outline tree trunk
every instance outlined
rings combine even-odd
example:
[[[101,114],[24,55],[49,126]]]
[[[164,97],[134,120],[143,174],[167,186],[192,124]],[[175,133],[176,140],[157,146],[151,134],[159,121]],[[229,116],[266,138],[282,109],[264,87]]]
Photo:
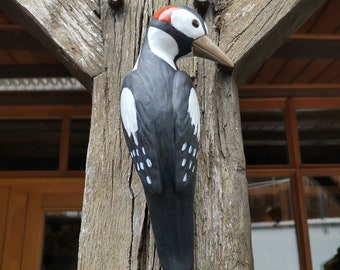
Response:
[[[257,0],[259,5],[251,15],[245,14],[247,18],[254,18],[242,24],[233,22],[236,28],[230,37],[226,32],[228,18],[236,17],[237,8],[245,13],[250,12],[249,1],[214,1],[214,11],[210,9],[205,18],[211,30],[216,14],[221,14],[220,28],[212,31],[213,40],[222,40],[224,45],[232,52],[232,59],[242,62],[246,59],[256,59],[242,74],[239,65],[232,76],[219,69],[215,63],[199,59],[182,61],[180,66],[190,74],[194,81],[201,107],[201,138],[195,200],[195,270],[253,269],[250,230],[250,221],[244,159],[236,78],[238,83],[275,50],[263,51],[262,57],[255,57],[247,51],[261,51],[256,44],[261,41],[264,48],[268,48],[266,36],[274,27],[261,28],[261,23],[267,26],[266,21],[270,7],[275,8],[282,3],[284,7],[276,17],[275,23],[289,13],[291,5],[302,0],[291,0],[285,7],[282,0]],[[151,15],[157,10],[170,3],[164,1],[126,0],[123,8],[113,12],[104,2],[101,10],[104,45],[104,64],[106,71],[96,77],[94,81],[91,129],[86,170],[86,182],[80,240],[78,270],[106,269],[160,269],[142,186],[132,166],[124,140],[119,110],[119,101],[122,79],[131,70],[136,59]],[[266,29],[260,34],[252,28],[255,21],[260,29]],[[272,41],[276,44],[283,41],[283,35]],[[180,3],[191,6],[191,1],[184,1]],[[226,12],[235,8],[232,14]],[[291,28],[284,33],[289,35]]]

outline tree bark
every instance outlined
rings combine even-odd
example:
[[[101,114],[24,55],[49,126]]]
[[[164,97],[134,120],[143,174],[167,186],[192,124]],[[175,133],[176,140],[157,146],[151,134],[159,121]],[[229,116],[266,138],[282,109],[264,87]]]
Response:
[[[256,6],[250,6],[249,1],[214,1],[214,10],[210,9],[205,18],[211,30],[217,14],[221,15],[220,20],[212,32],[213,40],[220,40],[220,46],[228,50],[237,67],[236,71],[231,75],[222,70],[214,63],[199,59],[181,61],[180,66],[190,74],[194,81],[201,107],[201,137],[195,201],[195,270],[253,269],[250,230],[250,221],[241,130],[237,85],[245,78],[275,50],[267,48],[272,43],[277,45],[283,42],[285,35],[279,35],[270,42],[268,36],[275,36],[270,32],[275,30],[275,25],[285,24],[287,36],[302,20],[296,18],[292,27],[287,26],[289,15],[300,1],[306,6],[310,5],[305,0],[285,1],[277,0],[257,1],[251,2]],[[125,0],[125,6],[114,12],[104,2],[101,10],[104,47],[104,63],[105,71],[94,79],[92,122],[86,170],[86,181],[79,251],[78,270],[107,269],[160,269],[142,186],[134,170],[125,145],[119,115],[119,98],[122,79],[131,70],[136,59],[151,15],[162,6],[170,4],[166,1]],[[279,5],[281,9],[271,22],[272,14]],[[184,1],[180,3],[191,6],[191,1]],[[249,65],[245,60],[254,60]],[[230,24],[236,28],[230,30]],[[256,52],[262,55],[252,55]]]

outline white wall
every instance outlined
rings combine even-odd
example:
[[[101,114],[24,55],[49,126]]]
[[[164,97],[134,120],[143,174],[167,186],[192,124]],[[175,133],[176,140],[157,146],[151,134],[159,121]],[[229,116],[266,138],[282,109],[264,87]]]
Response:
[[[252,223],[252,241],[254,258],[255,270],[299,270],[299,266],[297,245],[295,229],[293,222],[283,222],[276,226],[275,228],[274,223]],[[320,270],[323,263],[324,263],[335,255],[338,247],[340,247],[340,219],[325,219],[323,220],[309,220],[309,230],[312,256],[313,270]]]

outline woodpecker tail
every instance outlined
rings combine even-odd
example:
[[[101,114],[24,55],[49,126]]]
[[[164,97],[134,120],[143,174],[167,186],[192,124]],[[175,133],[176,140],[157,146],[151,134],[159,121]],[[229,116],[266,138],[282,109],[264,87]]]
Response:
[[[194,234],[193,227],[193,210],[194,188],[194,182],[191,182],[185,189],[180,192],[176,192],[174,188],[166,188],[163,194],[153,194],[146,190],[146,196],[154,234],[156,241],[158,255],[164,270],[192,270],[193,266]]]

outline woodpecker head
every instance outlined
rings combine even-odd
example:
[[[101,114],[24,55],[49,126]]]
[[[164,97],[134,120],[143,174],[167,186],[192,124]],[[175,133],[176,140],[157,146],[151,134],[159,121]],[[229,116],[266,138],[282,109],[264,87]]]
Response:
[[[234,66],[232,62],[224,52],[219,49],[210,39],[208,36],[208,32],[207,25],[199,14],[190,8],[176,5],[171,5],[163,8],[156,12],[151,21],[149,26],[148,39],[151,51],[168,62],[166,58],[173,58],[172,61],[176,61],[179,57],[189,56],[193,55],[212,60],[233,69]]]

